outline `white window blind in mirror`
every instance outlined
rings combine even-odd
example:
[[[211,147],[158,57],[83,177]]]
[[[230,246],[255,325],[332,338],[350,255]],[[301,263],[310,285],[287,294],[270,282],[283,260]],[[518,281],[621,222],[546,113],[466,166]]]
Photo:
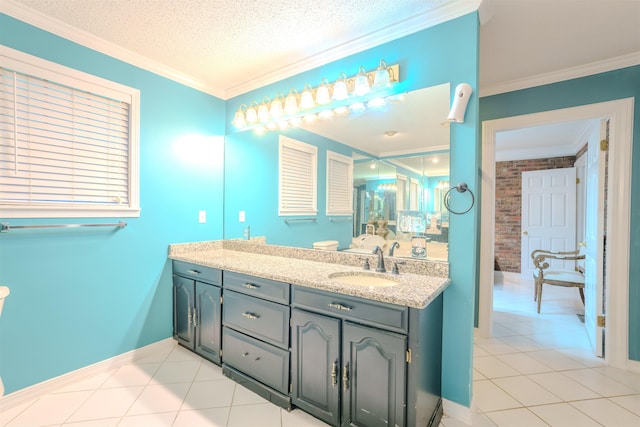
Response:
[[[137,126],[139,91],[2,47],[0,74],[0,207],[3,217],[88,217],[139,216],[138,195]]]
[[[327,172],[326,195],[326,215],[353,215],[353,161],[351,157],[339,154],[331,151],[327,151]]]
[[[418,180],[414,178],[410,178],[409,197],[410,201],[410,205],[409,209],[412,210],[417,210],[419,209],[418,205],[419,195],[419,184]]]
[[[317,147],[280,135],[279,140],[279,216],[312,215],[317,215]]]

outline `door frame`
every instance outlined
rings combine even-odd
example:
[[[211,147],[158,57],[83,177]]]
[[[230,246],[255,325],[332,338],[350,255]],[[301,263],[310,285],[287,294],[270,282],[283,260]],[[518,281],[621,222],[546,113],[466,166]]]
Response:
[[[639,366],[628,359],[628,312],[631,176],[631,165],[633,126],[634,98],[626,98],[617,100],[486,121],[482,121],[482,167],[480,267],[479,285],[478,326],[480,336],[492,337],[492,327],[494,270],[495,213],[495,141],[497,132],[573,120],[609,118],[610,122],[608,205],[617,207],[609,212],[606,225],[609,244],[607,248],[606,291],[607,338],[605,344],[605,363],[616,368],[638,370]]]

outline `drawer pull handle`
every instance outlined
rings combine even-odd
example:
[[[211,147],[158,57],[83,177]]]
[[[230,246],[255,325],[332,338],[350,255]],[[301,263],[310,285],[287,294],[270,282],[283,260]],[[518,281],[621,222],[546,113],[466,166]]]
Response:
[[[331,375],[331,380],[332,388],[335,388],[338,382],[338,362],[339,361],[335,360],[332,366]]]
[[[328,306],[335,309],[347,311],[351,311],[352,309],[352,307],[338,303],[329,303]]]
[[[241,356],[246,357],[250,354],[248,352],[244,352],[246,353],[242,353],[244,354]]]
[[[251,320],[254,320],[259,318],[260,316],[253,313],[248,312],[244,312],[242,315],[247,318]]]
[[[187,273],[195,275],[197,275],[201,274],[201,272],[197,270],[196,270],[191,269],[187,270]]]
[[[254,361],[256,361],[256,362],[260,360],[260,357],[256,357]]]
[[[344,366],[343,371],[343,388],[346,392],[348,390],[349,386],[349,363],[348,363]]]
[[[242,286],[246,287],[248,289],[255,289],[259,288],[259,286],[251,283],[243,283]]]

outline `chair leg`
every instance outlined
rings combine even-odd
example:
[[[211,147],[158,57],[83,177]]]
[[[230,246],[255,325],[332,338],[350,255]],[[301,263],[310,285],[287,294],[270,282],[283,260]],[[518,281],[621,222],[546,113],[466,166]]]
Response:
[[[585,305],[584,289],[582,288],[578,288],[581,300],[582,300],[583,305]]]
[[[539,315],[541,306],[542,288],[542,283],[539,284],[537,299],[537,312]]]

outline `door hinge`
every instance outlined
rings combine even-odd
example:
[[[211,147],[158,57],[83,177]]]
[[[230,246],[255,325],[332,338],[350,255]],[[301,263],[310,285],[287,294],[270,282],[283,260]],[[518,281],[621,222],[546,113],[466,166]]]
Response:
[[[606,322],[605,319],[606,319],[605,316],[601,315],[597,316],[597,326],[600,327],[605,327]]]
[[[222,305],[223,301],[223,297],[221,294],[220,298],[220,302]]]
[[[580,178],[576,178],[576,184],[580,184]]]
[[[409,348],[406,352],[406,361],[407,363],[411,363],[411,349]]]
[[[221,348],[219,351],[219,356],[222,357],[223,351]]]
[[[606,139],[602,139],[600,142],[600,147],[601,151],[608,151],[609,149],[609,141]]]
[[[292,393],[292,383],[290,383],[289,389],[289,393]]]

